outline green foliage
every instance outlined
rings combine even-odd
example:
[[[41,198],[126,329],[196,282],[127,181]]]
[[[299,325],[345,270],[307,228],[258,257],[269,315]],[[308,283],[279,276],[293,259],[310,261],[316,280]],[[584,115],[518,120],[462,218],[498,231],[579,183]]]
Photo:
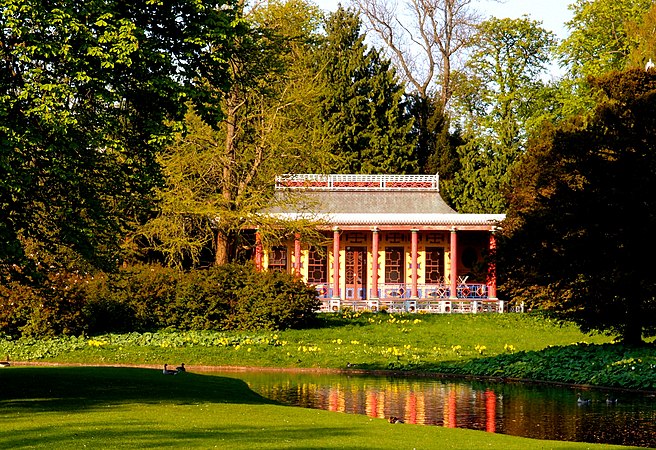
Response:
[[[242,24],[236,21],[232,1],[199,2],[186,0],[159,2],[142,0],[126,1],[56,1],[52,2],[3,0],[0,4],[1,40],[0,115],[0,204],[2,208],[0,264],[26,266],[26,261],[42,263],[25,249],[26,241],[33,240],[42,243],[46,252],[66,247],[98,267],[114,266],[125,229],[150,206],[152,188],[159,180],[155,157],[184,111],[184,102],[191,99],[206,117],[220,118],[219,102],[221,91],[231,82],[225,71],[225,57],[231,53],[231,37],[242,32]],[[212,90],[197,82],[200,77],[212,80]]]
[[[340,173],[414,173],[417,169],[417,163],[413,156],[414,143],[411,134],[412,120],[406,111],[403,88],[389,60],[384,59],[378,51],[366,48],[365,35],[360,33],[361,22],[355,11],[339,7],[326,21],[326,36],[320,51],[319,59],[321,63],[320,77],[323,89],[319,103],[321,109],[322,131],[326,137],[326,150],[336,157],[332,172]]]
[[[190,107],[185,118],[185,131],[177,134],[158,161],[163,166],[165,184],[156,191],[159,202],[158,212],[139,231],[151,248],[164,255],[167,265],[198,267],[208,250],[213,250],[216,264],[238,261],[244,248],[253,245],[243,231],[259,227],[264,234],[268,224],[260,222],[256,214],[272,202],[275,176],[285,173],[319,172],[325,165],[315,129],[317,112],[314,101],[318,94],[313,57],[319,30],[320,14],[317,8],[303,1],[271,1],[240,13],[250,26],[249,33],[234,40],[234,51],[229,60],[229,73],[235,81],[222,104],[227,117],[218,123],[205,120],[195,108]]]
[[[627,33],[630,39],[637,43],[636,47],[631,50],[626,63],[626,68],[645,68],[647,63],[651,58],[652,62],[656,59],[656,35],[653,31],[656,24],[656,4],[652,3],[646,13],[642,16],[640,21],[630,22],[627,25]]]
[[[563,62],[568,65],[570,71],[574,78],[584,78],[588,76],[599,76],[606,73],[627,68],[627,60],[629,55],[638,46],[638,41],[635,36],[630,35],[629,30],[640,26],[642,19],[653,3],[651,0],[627,0],[619,2],[612,0],[598,0],[594,1],[578,0],[569,7],[573,12],[573,17],[567,24],[571,31],[569,36],[561,43],[559,50]]]
[[[4,333],[10,336],[56,336],[62,334],[75,334],[83,332],[87,326],[83,311],[86,300],[85,290],[87,277],[76,273],[58,272],[49,274],[47,278],[36,287],[16,282],[0,285],[0,324]]]
[[[438,367],[439,372],[483,376],[491,376],[503,378],[528,379],[560,383],[583,384],[631,389],[640,389],[651,390],[656,389],[656,351],[653,347],[633,348],[610,344],[598,345],[579,344],[575,345],[550,347],[541,351],[517,352],[500,355],[490,358],[472,359],[464,363],[443,364]]]
[[[316,311],[319,305],[315,288],[306,284],[301,280],[280,272],[263,272],[246,280],[244,285],[237,293],[239,297],[229,320],[230,328],[242,330],[251,330],[258,329],[277,330],[289,328],[300,328],[310,326],[316,319]]]
[[[639,343],[643,335],[652,336],[656,331],[656,304],[653,293],[656,288],[649,264],[636,263],[636,255],[656,252],[656,241],[652,232],[656,221],[652,196],[656,163],[655,157],[656,75],[640,70],[610,74],[593,82],[605,98],[588,122],[574,121],[555,128],[547,128],[541,140],[537,140],[515,172],[509,213],[499,245],[499,266],[504,268],[503,288],[513,298],[558,311],[563,317],[575,321],[585,331],[595,330],[621,336],[629,344]]]
[[[464,132],[467,142],[458,149],[458,158],[461,166],[448,188],[449,195],[457,211],[471,213],[502,213],[508,207],[503,192],[510,182],[508,172],[525,148],[527,139],[535,118],[544,116],[546,107],[554,102],[545,93],[545,87],[538,77],[544,72],[555,41],[554,35],[543,28],[540,23],[524,17],[519,19],[491,19],[480,24],[473,53],[467,64],[467,75],[462,75],[453,105],[465,121]]]
[[[67,273],[52,275],[48,281],[38,288],[14,283],[0,290],[0,322],[6,335],[15,337],[93,334],[104,332],[144,331],[166,328],[185,330],[226,329],[262,329],[273,330],[306,326],[312,323],[319,305],[316,290],[288,274],[258,272],[250,265],[229,264],[221,267],[183,272],[155,265],[133,266],[121,269],[117,274],[89,276]]]
[[[348,311],[319,315],[317,328],[276,331],[221,331],[205,330],[141,332],[99,334],[91,337],[62,336],[48,339],[25,337],[15,340],[0,340],[0,355],[9,354],[14,361],[39,360],[92,364],[97,363],[121,364],[158,363],[164,360],[181,361],[198,366],[213,365],[344,368],[348,361],[356,369],[386,369],[514,378],[636,389],[656,389],[656,351],[653,345],[629,347],[613,342],[603,336],[585,336],[570,323],[564,323],[540,314],[477,314],[455,315],[377,314]],[[222,273],[226,278],[236,275],[248,275],[236,268]],[[242,323],[260,323],[257,318],[246,318]]]

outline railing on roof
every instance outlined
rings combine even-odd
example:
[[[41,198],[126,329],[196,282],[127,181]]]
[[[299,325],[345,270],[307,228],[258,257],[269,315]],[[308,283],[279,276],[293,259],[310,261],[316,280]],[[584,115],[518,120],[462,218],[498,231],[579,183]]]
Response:
[[[286,174],[276,177],[276,189],[301,189],[324,190],[428,190],[439,191],[439,175],[378,175],[356,174]]]

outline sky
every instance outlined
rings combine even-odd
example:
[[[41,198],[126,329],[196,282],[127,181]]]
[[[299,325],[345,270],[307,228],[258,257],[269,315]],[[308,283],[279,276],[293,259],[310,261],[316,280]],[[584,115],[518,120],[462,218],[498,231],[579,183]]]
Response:
[[[543,27],[553,32],[561,39],[567,37],[567,30],[564,23],[571,18],[571,13],[567,6],[575,1],[573,0],[503,0],[499,1],[489,0],[479,0],[472,3],[473,7],[478,10],[485,16],[501,18],[517,18],[523,15],[528,15],[530,19],[537,20],[543,22]],[[328,11],[334,11],[341,0],[313,0],[322,9]],[[347,5],[349,0],[342,0],[341,3]]]

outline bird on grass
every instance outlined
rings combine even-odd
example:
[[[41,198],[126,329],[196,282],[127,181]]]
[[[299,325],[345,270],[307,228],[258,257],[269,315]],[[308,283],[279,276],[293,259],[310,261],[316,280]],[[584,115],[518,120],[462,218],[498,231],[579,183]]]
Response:
[[[578,393],[577,404],[582,405],[586,405],[591,403],[591,399],[588,399],[582,398],[580,393]]]
[[[185,364],[183,363],[181,363],[181,365],[177,367],[176,366],[176,371],[179,372],[186,372]]]
[[[172,370],[168,369],[168,364],[164,364],[163,373],[165,375],[175,375],[179,372],[176,370]]]
[[[390,424],[391,423],[394,424],[401,423],[405,423],[399,418],[394,416],[390,416],[388,420]]]

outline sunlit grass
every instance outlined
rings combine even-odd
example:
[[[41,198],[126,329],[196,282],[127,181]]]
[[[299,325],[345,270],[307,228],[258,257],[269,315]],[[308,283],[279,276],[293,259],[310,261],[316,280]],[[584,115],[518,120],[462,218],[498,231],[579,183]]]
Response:
[[[65,337],[49,340],[0,341],[0,355],[9,353],[14,361],[39,361],[93,364],[156,365],[184,363],[191,367],[212,366],[228,366],[418,371],[507,378],[515,378],[629,388],[656,389],[656,347],[626,348],[620,344],[610,344],[611,338],[599,335],[591,336],[583,334],[573,324],[561,324],[542,316],[525,314],[429,315],[419,314],[363,314],[347,312],[322,316],[322,326],[303,330],[244,332],[221,332],[207,331],[181,332],[167,331],[86,337]]]
[[[13,367],[0,371],[0,448],[96,448],[100,449],[187,448],[260,449],[300,448],[307,449],[347,448],[352,449],[462,449],[485,448],[511,449],[566,448],[621,448],[605,445],[534,440],[477,431],[405,424],[393,426],[383,419],[277,405],[250,391],[245,383],[236,379],[191,373],[167,376],[154,369],[73,367]]]
[[[140,364],[160,363],[167,359],[173,363],[183,362],[194,365],[230,365],[253,366],[343,368],[348,364],[362,368],[375,369],[428,367],[437,363],[490,356],[527,350],[539,350],[549,346],[566,345],[579,342],[598,343],[610,342],[610,338],[603,336],[586,336],[572,325],[560,325],[546,318],[522,314],[440,315],[399,314],[348,314],[324,316],[322,327],[303,330],[290,330],[279,332],[255,332],[235,333],[201,332],[155,333],[95,336],[90,338],[65,338],[49,341],[0,342],[0,354],[11,354],[14,360],[46,360],[68,362]]]

